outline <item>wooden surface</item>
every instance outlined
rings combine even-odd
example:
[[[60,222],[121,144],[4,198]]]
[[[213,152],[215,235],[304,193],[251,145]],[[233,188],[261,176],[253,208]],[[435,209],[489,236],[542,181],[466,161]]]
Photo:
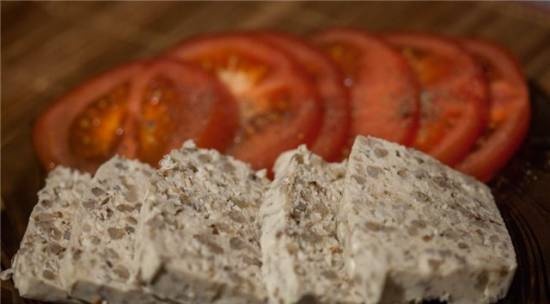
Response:
[[[406,29],[411,30],[425,30],[455,35],[460,34],[490,38],[507,46],[519,57],[529,78],[545,91],[550,93],[550,5],[546,4],[451,2],[428,3],[290,2],[202,3],[194,2],[168,2],[158,3],[136,2],[88,2],[84,3],[48,2],[2,2],[1,27],[2,82],[1,131],[1,180],[3,208],[2,219],[2,267],[6,266],[17,245],[26,224],[28,214],[36,199],[36,190],[43,185],[44,173],[40,170],[31,145],[31,130],[34,119],[49,102],[82,81],[117,64],[137,58],[152,56],[182,39],[200,33],[238,29],[277,29],[303,34],[330,26],[357,26],[372,30]],[[548,260],[542,270],[542,280],[548,284]],[[2,292],[2,299],[11,302],[13,298]],[[536,292],[547,294],[549,289],[547,285]],[[542,247],[549,250],[547,241]]]

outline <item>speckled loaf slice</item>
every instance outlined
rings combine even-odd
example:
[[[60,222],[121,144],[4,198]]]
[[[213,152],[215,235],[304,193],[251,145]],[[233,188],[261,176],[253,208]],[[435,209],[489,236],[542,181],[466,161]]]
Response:
[[[61,261],[67,253],[67,249],[71,235],[71,227],[73,218],[81,192],[90,184],[92,178],[87,174],[83,174],[61,167],[56,167],[49,175],[46,181],[46,185],[38,194],[38,202],[31,214],[27,228],[18,251],[13,260],[13,279],[16,287],[22,297],[46,301],[69,302],[68,294],[59,272],[63,265]]]
[[[341,234],[346,235],[346,249],[350,249],[350,270],[366,285],[383,280],[383,294],[370,293],[371,299],[381,298],[381,303],[400,303],[425,299],[441,299],[453,303],[489,303],[503,297],[507,292],[516,268],[515,254],[512,243],[489,189],[483,184],[448,167],[420,152],[376,138],[357,137],[351,152],[346,173],[344,195],[339,218],[347,229]]]
[[[181,149],[173,151],[161,161],[160,173],[165,177],[165,182],[156,183],[155,195],[144,205],[143,214],[144,227],[140,252],[140,268],[141,278],[155,293],[164,298],[183,303],[207,303],[212,302],[235,303],[256,303],[265,302],[266,296],[260,271],[261,257],[259,242],[259,226],[256,219],[262,195],[268,183],[264,173],[255,172],[247,165],[230,157],[224,156],[213,150],[198,149],[188,141]]]
[[[140,209],[151,189],[151,182],[156,172],[148,165],[118,157],[114,157],[99,168],[94,177],[91,186],[82,193],[75,224],[75,229],[71,241],[69,254],[66,258],[67,267],[63,274],[71,291],[73,297],[93,303],[104,300],[110,303],[154,303],[154,297],[139,286],[137,280],[137,263],[135,255],[136,239]]]
[[[271,303],[293,303],[307,301],[318,303],[362,303],[361,298],[353,282],[346,273],[342,247],[337,237],[336,212],[342,196],[345,168],[345,164],[328,164],[302,146],[297,149],[281,155],[275,165],[275,178],[264,197],[264,202],[260,210],[262,229],[261,243],[263,258],[262,270]]]

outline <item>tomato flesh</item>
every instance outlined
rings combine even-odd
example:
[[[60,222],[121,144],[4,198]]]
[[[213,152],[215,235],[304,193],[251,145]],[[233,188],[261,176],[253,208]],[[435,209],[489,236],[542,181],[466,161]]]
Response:
[[[385,35],[386,39],[400,50],[413,69],[421,86],[420,101],[420,127],[413,146],[418,149],[432,155],[448,165],[452,165],[462,160],[472,148],[485,126],[488,113],[488,96],[486,83],[480,69],[471,56],[453,41],[438,36],[413,33],[392,33]]]
[[[71,149],[74,154],[84,159],[97,160],[104,160],[113,154],[117,144],[124,132],[122,127],[126,113],[126,103],[128,99],[129,91],[127,84],[115,88],[107,94],[101,97],[86,108],[79,114],[70,127],[70,136],[69,140]]]
[[[256,169],[271,168],[274,162],[281,152],[297,147],[301,143],[310,144],[315,138],[319,129],[321,114],[319,103],[312,84],[291,59],[278,49],[251,35],[237,34],[222,34],[186,41],[172,50],[169,55],[175,58],[194,63],[217,76],[228,88],[238,103],[240,115],[240,127],[234,139],[233,145],[225,152],[249,163]]]
[[[519,147],[528,130],[530,115],[530,107],[527,86],[516,59],[508,52],[499,46],[489,42],[471,39],[462,39],[461,43],[476,59],[483,69],[489,84],[491,103],[488,127],[476,143],[474,150],[461,162],[455,167],[459,170],[483,181],[489,181],[507,162]]]
[[[338,66],[345,76],[344,83],[346,86],[351,87],[356,79],[358,74],[359,66],[358,62],[360,61],[361,56],[359,48],[353,46],[353,44],[342,41],[338,41],[337,43],[329,43],[321,46],[327,54]]]
[[[337,63],[346,77],[344,83],[350,88],[351,108],[351,134],[352,139],[357,135],[371,135],[406,145],[412,143],[416,133],[418,122],[418,88],[413,74],[406,62],[396,51],[382,40],[363,31],[350,29],[332,29],[320,33],[313,37],[314,41]]]
[[[286,34],[273,33],[262,33],[261,37],[286,52],[298,62],[303,68],[315,81],[316,88],[322,101],[323,113],[323,118],[318,136],[311,146],[311,151],[321,156],[329,161],[338,161],[344,156],[342,151],[348,140],[350,110],[347,92],[342,83],[343,76],[325,55],[314,47],[303,41]]]
[[[139,122],[139,135],[138,140],[139,144],[139,148],[137,153],[139,158],[148,163],[156,163],[169,148],[171,135],[175,133],[175,122],[170,119],[171,111],[179,106],[176,102],[177,96],[171,88],[175,85],[166,79],[154,79],[148,86],[145,91],[144,99],[142,102],[141,118]]]

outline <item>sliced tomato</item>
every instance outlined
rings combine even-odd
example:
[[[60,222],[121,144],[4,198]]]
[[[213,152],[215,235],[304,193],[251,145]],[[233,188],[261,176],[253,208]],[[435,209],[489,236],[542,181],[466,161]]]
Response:
[[[487,85],[481,70],[472,57],[454,41],[439,36],[415,33],[392,33],[385,35],[386,40],[396,46],[407,60],[415,72],[421,86],[420,100],[421,104],[421,115],[419,132],[414,143],[414,147],[432,155],[448,165],[453,165],[462,160],[471,149],[485,127],[488,114],[488,94]]]
[[[409,66],[399,53],[382,40],[369,34],[364,31],[351,29],[332,29],[316,34],[313,39],[339,66],[346,76],[345,83],[350,89],[351,105],[351,135],[353,139],[356,135],[370,135],[382,138],[402,144],[410,144],[414,140],[418,123],[418,89],[415,78]]]
[[[34,143],[39,157],[48,170],[60,164],[92,172],[103,162],[115,154],[138,159],[156,165],[159,159],[171,149],[180,146],[185,139],[194,139],[199,145],[223,149],[231,139],[237,124],[237,116],[236,105],[229,94],[216,78],[197,68],[171,61],[161,60],[145,63],[133,63],[103,74],[77,88],[58,100],[39,117],[34,128]]]
[[[321,104],[324,114],[319,133],[316,139],[310,147],[311,151],[323,157],[329,161],[338,161],[343,157],[342,149],[347,142],[350,122],[350,112],[347,92],[342,83],[343,77],[331,60],[316,48],[310,45],[304,41],[288,34],[270,32],[259,34],[262,38],[285,51],[299,63],[315,81],[316,88],[322,103]]]
[[[455,167],[460,171],[473,176],[483,181],[489,181],[506,163],[519,147],[528,130],[530,118],[530,108],[527,85],[518,63],[514,56],[506,50],[499,46],[490,42],[473,39],[464,39],[459,42],[476,58],[477,62],[481,65],[489,83],[489,90],[491,102],[488,127],[478,140],[472,152]]]
[[[94,171],[98,165],[120,150],[122,137],[125,133],[124,125],[128,116],[128,103],[134,84],[134,76],[141,72],[144,67],[142,63],[132,63],[107,72],[73,90],[50,106],[38,119],[34,126],[33,137],[35,148],[39,158],[47,169],[52,169],[57,165],[63,165],[77,168],[88,171]]]
[[[169,56],[197,64],[216,75],[225,83],[239,104],[240,112],[240,128],[232,146],[226,152],[251,164],[255,168],[270,168],[280,153],[304,143],[309,145],[314,141],[318,132],[322,115],[320,105],[313,84],[284,52],[252,35],[242,34],[221,34],[185,41],[170,52]]]
[[[136,80],[137,101],[133,103],[131,109],[136,119],[135,130],[136,138],[128,138],[137,143],[135,153],[136,158],[152,164],[157,164],[161,157],[173,149],[180,147],[185,140],[190,139],[194,140],[197,146],[205,148],[225,149],[232,141],[234,133],[238,126],[238,110],[237,105],[225,87],[213,76],[194,66],[169,60],[160,60],[150,64],[147,68]]]

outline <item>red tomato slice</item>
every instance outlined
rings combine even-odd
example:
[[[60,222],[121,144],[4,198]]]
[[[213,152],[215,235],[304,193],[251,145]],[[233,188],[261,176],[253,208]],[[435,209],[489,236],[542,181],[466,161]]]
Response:
[[[133,63],[115,69],[101,75],[75,89],[50,106],[38,119],[34,127],[33,136],[34,144],[39,158],[47,169],[52,169],[57,165],[64,165],[88,171],[94,171],[98,165],[119,151],[122,137],[125,133],[124,127],[127,117],[127,103],[130,97],[134,82],[133,81],[134,76],[143,70],[143,65],[139,63]]]
[[[410,144],[414,140],[418,123],[418,89],[415,78],[406,61],[390,46],[380,39],[370,35],[363,31],[350,29],[332,29],[316,34],[314,40],[339,66],[346,75],[345,84],[350,87],[351,107],[352,120],[351,125],[351,135],[370,135],[382,138],[402,144]]]
[[[261,33],[260,37],[280,48],[294,58],[304,69],[314,79],[317,91],[322,102],[323,114],[323,119],[319,133],[316,139],[310,148],[313,152],[323,157],[329,161],[338,161],[343,157],[342,149],[347,142],[348,138],[350,116],[348,98],[347,92],[342,83],[343,77],[338,70],[328,58],[321,52],[314,47],[299,39],[287,34],[273,33]]]
[[[220,34],[202,38],[193,39],[184,42],[173,50],[170,55],[179,59],[196,63],[206,70],[215,74],[225,83],[239,104],[240,112],[240,128],[232,146],[226,152],[251,164],[255,169],[270,168],[281,152],[294,148],[303,143],[310,144],[314,141],[318,132],[322,115],[318,99],[312,83],[288,56],[273,46],[252,35],[240,34]]]
[[[526,82],[518,63],[514,56],[500,46],[484,41],[469,39],[464,39],[459,42],[474,56],[482,67],[489,82],[489,88],[491,103],[488,127],[483,135],[479,138],[473,151],[461,162],[455,168],[467,174],[472,175],[483,181],[489,181],[507,162],[519,147],[528,130],[530,118],[530,107]]]
[[[39,158],[47,169],[51,169],[57,165],[65,165],[92,172],[103,162],[118,153],[131,158],[137,158],[155,165],[162,155],[181,144],[185,139],[194,139],[201,145],[208,147],[225,148],[225,144],[232,138],[237,122],[236,104],[217,79],[200,70],[180,63],[165,61],[156,61],[149,63],[133,63],[107,72],[87,82],[69,93],[50,106],[38,119],[34,128],[34,142]]]
[[[428,153],[449,165],[455,164],[464,158],[472,148],[485,126],[488,113],[488,98],[487,85],[481,70],[472,57],[455,42],[439,36],[414,33],[393,33],[385,35],[386,40],[396,46],[407,60],[415,72],[421,86],[420,100],[421,104],[421,115],[419,132],[414,143],[414,147]]]
[[[137,158],[151,164],[157,164],[161,157],[173,149],[180,147],[185,140],[192,139],[200,147],[222,149],[226,148],[232,141],[234,133],[238,126],[238,110],[237,105],[227,90],[215,77],[192,65],[166,60],[160,60],[149,65],[147,69],[136,79],[137,101],[133,103],[131,109],[136,119],[135,130],[136,137],[127,139],[137,143],[134,154]]]

